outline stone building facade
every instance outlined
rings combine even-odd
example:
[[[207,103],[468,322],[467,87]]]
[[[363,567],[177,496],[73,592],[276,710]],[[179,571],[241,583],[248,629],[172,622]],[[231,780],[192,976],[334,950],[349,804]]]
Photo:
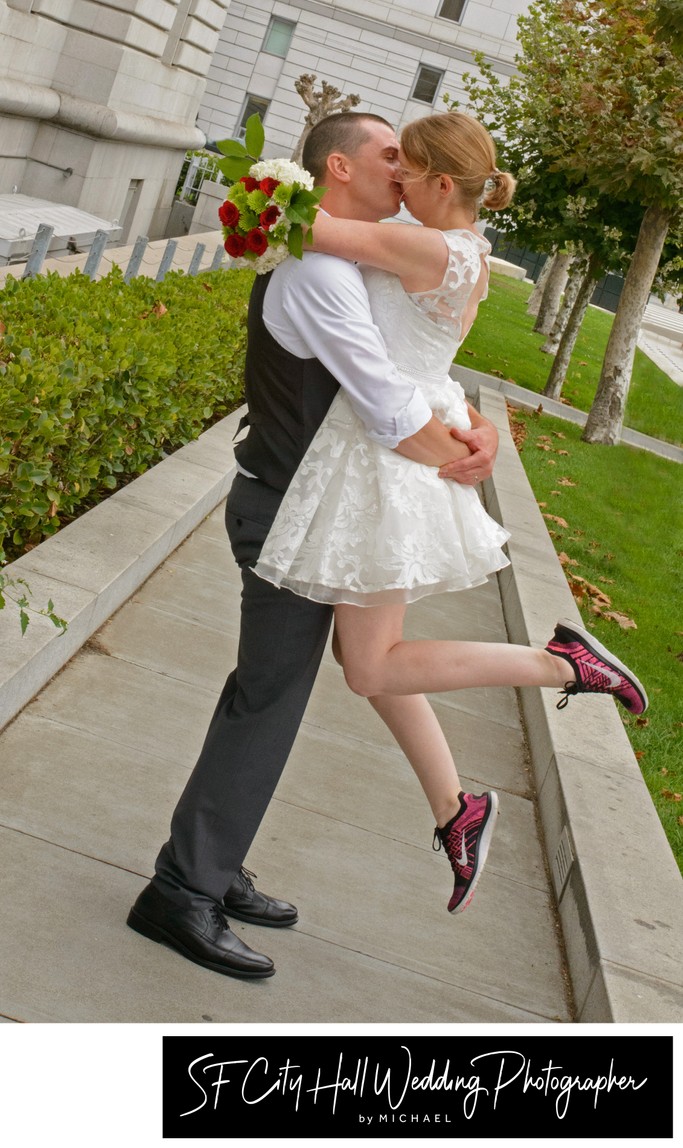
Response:
[[[529,0],[417,0],[411,4],[386,0],[232,0],[216,49],[197,123],[212,142],[237,135],[249,114],[259,111],[266,127],[267,155],[291,154],[302,131],[307,110],[293,84],[302,73],[314,74],[339,88],[346,95],[356,92],[362,100],[357,109],[382,115],[398,128],[418,116],[445,109],[440,97],[445,93],[463,99],[462,73],[474,70],[473,50],[481,50],[501,77],[514,72],[517,17],[528,9]]]
[[[205,136],[196,123],[208,72],[231,0],[0,0],[0,194],[13,191],[76,207],[121,225],[123,241],[142,232],[153,238],[164,235],[185,150],[204,146]]]

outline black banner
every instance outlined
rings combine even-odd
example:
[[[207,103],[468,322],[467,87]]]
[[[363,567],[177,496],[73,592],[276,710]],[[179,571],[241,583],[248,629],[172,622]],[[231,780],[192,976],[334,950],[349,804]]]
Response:
[[[240,1128],[240,1138],[481,1137],[544,1139],[569,1138],[651,1140],[673,1138],[673,1036],[621,1036],[513,1037],[508,1033],[500,1036],[328,1036],[298,1037],[167,1036],[163,1038],[163,1138],[230,1138]]]

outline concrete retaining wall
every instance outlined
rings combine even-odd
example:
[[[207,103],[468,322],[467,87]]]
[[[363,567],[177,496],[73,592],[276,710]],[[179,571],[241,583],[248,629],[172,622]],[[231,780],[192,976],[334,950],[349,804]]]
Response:
[[[576,698],[559,714],[552,692],[525,688],[520,694],[538,796],[539,808],[580,1022],[670,1022],[683,1020],[683,883],[613,701],[605,698]],[[7,568],[8,576],[27,579],[39,606],[51,596],[57,612],[69,621],[67,633],[60,637],[46,619],[36,617],[22,639],[14,609],[0,611],[0,639],[4,653],[0,675],[0,729],[18,713],[224,497],[231,481],[233,464],[233,438],[241,412],[236,412]],[[508,630],[511,641],[544,646],[561,616],[578,620],[577,610],[509,432],[504,396],[482,386],[479,400],[481,411],[498,426],[501,442],[495,476],[484,485],[488,509],[513,534],[509,546],[512,565],[498,575]]]

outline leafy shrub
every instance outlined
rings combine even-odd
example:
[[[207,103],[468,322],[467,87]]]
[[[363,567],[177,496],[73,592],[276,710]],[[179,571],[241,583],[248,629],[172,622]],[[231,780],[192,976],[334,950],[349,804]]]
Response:
[[[142,276],[126,284],[119,268],[95,283],[78,271],[65,279],[54,273],[28,280],[8,279],[0,299],[0,561],[17,556],[197,435],[211,422],[221,418],[242,401],[246,305],[253,273],[220,270],[192,277],[171,271],[161,284]]]

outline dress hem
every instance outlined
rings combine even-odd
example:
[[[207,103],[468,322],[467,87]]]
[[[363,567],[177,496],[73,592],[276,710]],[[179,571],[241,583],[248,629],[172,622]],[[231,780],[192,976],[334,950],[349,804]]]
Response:
[[[257,576],[273,584],[276,588],[289,590],[297,595],[319,603],[331,605],[346,604],[367,607],[395,604],[409,604],[430,595],[469,589],[485,584],[490,576],[510,565],[509,559],[501,553],[501,563],[486,572],[465,579],[459,578],[445,579],[437,582],[409,587],[388,587],[375,591],[356,591],[344,588],[307,583],[288,576],[258,561],[252,569]]]

